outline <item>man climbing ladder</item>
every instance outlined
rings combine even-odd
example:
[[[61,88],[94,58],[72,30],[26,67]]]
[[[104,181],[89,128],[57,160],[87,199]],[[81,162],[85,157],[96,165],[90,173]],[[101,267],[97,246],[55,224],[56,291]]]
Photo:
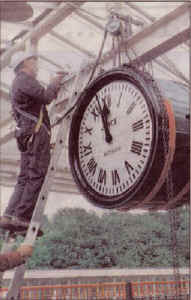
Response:
[[[59,158],[61,154],[67,134],[68,130],[67,122],[68,124],[68,118],[66,118],[74,108],[76,106],[76,102],[78,95],[77,90],[82,90],[82,82],[85,78],[82,76],[81,67],[79,71],[75,78],[72,84],[72,88],[69,95],[70,105],[68,105],[65,113],[53,126],[59,124],[58,131],[56,135],[56,139],[55,146],[51,154],[51,159],[41,187],[37,197],[37,200],[34,209],[31,213],[32,217],[29,225],[25,231],[25,237],[23,245],[29,245],[34,246],[36,238],[39,232],[40,227],[45,206],[48,198],[48,194],[57,168]],[[10,283],[7,295],[6,296],[6,300],[19,300],[20,288],[22,284],[26,266],[27,265],[23,264],[17,267],[14,273],[14,275]],[[18,232],[18,227],[22,230],[26,227],[21,223],[15,225],[14,221],[10,224],[17,230],[16,235]],[[7,240],[8,242],[4,244],[4,249],[9,248],[9,233]],[[0,227],[7,229],[12,234],[9,228],[9,223]],[[60,101],[59,98],[63,96],[60,92],[56,100]],[[58,86],[63,85],[63,80],[62,82],[58,79],[59,83]],[[29,147],[30,145],[31,138],[29,138]],[[69,80],[67,79],[64,78],[64,82],[65,81]],[[18,234],[22,234],[20,230]],[[71,78],[73,79],[73,75]]]
[[[45,105],[50,104],[52,100],[56,98],[61,85],[62,75],[57,76],[53,79],[46,89],[42,87],[36,78],[38,70],[36,54],[29,52],[20,51],[12,56],[11,65],[16,75],[12,85],[11,94],[11,100],[13,113],[17,126],[15,131],[15,135],[21,155],[20,171],[15,188],[8,205],[3,216],[0,220],[0,228],[12,231],[10,232],[26,231],[29,225],[37,199],[49,166],[50,158],[50,122],[47,110]]]

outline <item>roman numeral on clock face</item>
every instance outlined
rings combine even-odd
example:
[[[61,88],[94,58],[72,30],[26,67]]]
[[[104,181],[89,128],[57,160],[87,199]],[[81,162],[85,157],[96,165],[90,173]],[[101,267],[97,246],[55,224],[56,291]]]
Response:
[[[87,134],[92,135],[92,132],[93,128],[88,128],[87,125],[84,129],[84,133],[89,133]]]
[[[144,127],[143,120],[140,120],[132,124],[132,128],[134,132],[135,132],[143,128]]]
[[[92,150],[91,141],[87,146],[83,145],[83,152],[84,156],[86,156],[92,153]]]
[[[98,178],[98,182],[100,183],[104,183],[105,186],[106,184],[106,170],[105,170],[101,168],[99,172]]]
[[[124,163],[127,171],[130,176],[131,171],[135,170],[134,169],[131,164],[126,161]]]
[[[90,174],[91,173],[93,176],[95,174],[97,166],[97,164],[94,158],[92,158],[88,161],[87,166]]]
[[[111,172],[112,180],[112,184],[114,185],[118,185],[116,184],[120,183],[120,178],[118,173],[117,170],[112,170]]]
[[[131,152],[136,153],[134,154],[140,155],[143,147],[143,143],[141,142],[133,141],[131,147]]]

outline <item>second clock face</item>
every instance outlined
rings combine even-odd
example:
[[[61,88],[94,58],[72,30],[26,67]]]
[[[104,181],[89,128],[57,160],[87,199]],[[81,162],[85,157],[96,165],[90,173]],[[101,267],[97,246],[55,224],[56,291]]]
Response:
[[[148,165],[152,151],[152,144],[154,127],[152,121],[151,111],[147,102],[141,91],[132,83],[126,80],[114,80],[97,90],[86,106],[79,124],[78,142],[78,160],[80,171],[85,179],[89,187],[98,194],[107,198],[120,195],[132,189],[142,177]]]

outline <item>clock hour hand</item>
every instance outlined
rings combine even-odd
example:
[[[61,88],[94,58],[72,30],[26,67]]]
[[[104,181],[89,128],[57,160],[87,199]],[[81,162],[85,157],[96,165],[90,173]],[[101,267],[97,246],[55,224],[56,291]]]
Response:
[[[103,110],[101,107],[98,96],[96,94],[96,99],[98,103],[99,108],[101,115],[103,126],[105,133],[105,141],[108,143],[110,143],[112,140],[113,139],[111,134],[109,128],[107,117],[107,116],[110,112],[107,106],[106,105],[105,100],[104,103]]]
[[[107,119],[104,115],[103,118],[104,116],[103,121],[105,132],[105,139],[107,143],[111,143],[112,139],[113,139],[111,134],[109,128],[108,124]]]

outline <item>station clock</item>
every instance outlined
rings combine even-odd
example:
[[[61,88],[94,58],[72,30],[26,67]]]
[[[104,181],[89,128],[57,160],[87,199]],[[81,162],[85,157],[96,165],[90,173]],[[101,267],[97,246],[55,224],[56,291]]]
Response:
[[[95,205],[105,208],[131,208],[148,194],[155,184],[160,175],[161,170],[164,164],[164,159],[163,154],[157,151],[162,140],[161,125],[161,103],[151,78],[148,78],[139,71],[131,67],[124,67],[111,70],[99,76],[89,84],[79,97],[78,106],[73,116],[70,130],[69,143],[69,157],[71,169],[74,179],[81,192]]]

